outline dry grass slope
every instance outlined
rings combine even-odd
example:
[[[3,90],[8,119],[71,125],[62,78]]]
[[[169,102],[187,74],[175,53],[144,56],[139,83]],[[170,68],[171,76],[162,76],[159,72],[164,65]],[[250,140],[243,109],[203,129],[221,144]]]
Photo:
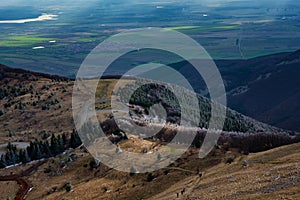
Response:
[[[49,159],[35,171],[24,178],[31,183],[34,189],[27,195],[27,199],[81,199],[125,199],[131,200],[138,199],[275,199],[300,199],[300,173],[299,169],[300,161],[300,144],[295,144],[278,148],[265,152],[247,155],[241,155],[237,149],[230,149],[226,151],[222,149],[216,149],[207,157],[203,159],[198,159],[198,149],[191,149],[171,166],[152,173],[132,175],[111,169],[101,164],[97,167],[91,168],[90,164],[92,157],[83,148]],[[17,70],[10,70],[0,66],[0,88],[6,88],[7,84],[12,87],[21,83],[23,88],[29,88],[32,84],[35,91],[33,95],[29,92],[13,98],[15,105],[4,109],[4,105],[9,99],[0,99],[0,108],[6,113],[0,117],[0,144],[9,141],[30,141],[41,138],[44,132],[50,131],[57,134],[64,132],[71,132],[74,127],[71,106],[71,96],[74,82],[45,75]],[[120,144],[121,148],[141,151],[142,145],[153,149],[157,144],[149,142],[137,141],[135,137]],[[98,99],[108,99],[113,88],[115,80],[106,80],[103,87],[99,88],[97,95]],[[0,170],[1,176],[20,173],[34,164],[27,164],[11,168]],[[51,106],[50,110],[43,110],[41,106],[55,99],[62,99],[59,103]],[[11,183],[12,189],[2,197],[4,198],[18,190],[16,184]],[[72,186],[72,190],[68,193],[64,188],[69,182]],[[26,104],[23,109],[18,108],[19,102]],[[39,99],[39,104],[35,106],[31,104]],[[230,164],[226,164],[230,157],[234,161]],[[11,137],[7,137],[10,131],[15,133]],[[107,118],[106,114],[102,114],[99,118]],[[74,156],[78,159],[70,161]],[[202,177],[197,173],[202,171]],[[7,185],[2,188],[6,191]]]
[[[237,199],[241,200],[248,199],[300,199],[300,193],[299,189],[300,185],[300,144],[294,144],[259,153],[254,154],[247,156],[240,156],[230,165],[222,163],[205,171],[204,176],[200,178],[196,176],[189,177],[165,191],[149,199],[176,199],[176,193],[181,191],[184,187],[187,190],[184,194],[180,196],[180,199]]]

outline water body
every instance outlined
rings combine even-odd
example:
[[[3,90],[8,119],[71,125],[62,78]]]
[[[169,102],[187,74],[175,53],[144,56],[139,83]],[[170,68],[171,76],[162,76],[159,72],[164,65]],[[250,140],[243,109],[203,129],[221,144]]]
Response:
[[[46,47],[42,46],[38,46],[36,47],[31,48],[34,50],[40,49],[44,49]]]
[[[21,24],[25,23],[34,22],[50,20],[57,20],[58,15],[48,14],[45,13],[36,18],[21,19],[15,20],[0,20],[0,24]]]
[[[38,11],[40,10],[36,8],[31,6],[21,5],[12,5],[6,6],[2,4],[1,3],[0,10],[0,21],[5,20],[14,20],[27,19],[36,18],[40,16],[41,15],[41,11]]]

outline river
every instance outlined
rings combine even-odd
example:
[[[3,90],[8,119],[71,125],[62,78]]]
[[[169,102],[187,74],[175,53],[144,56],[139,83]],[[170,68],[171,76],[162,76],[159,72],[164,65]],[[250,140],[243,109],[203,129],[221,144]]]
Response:
[[[0,20],[0,24],[22,24],[24,23],[35,22],[49,20],[55,20],[57,19],[57,15],[47,14],[45,13],[36,18],[21,19],[15,20]]]

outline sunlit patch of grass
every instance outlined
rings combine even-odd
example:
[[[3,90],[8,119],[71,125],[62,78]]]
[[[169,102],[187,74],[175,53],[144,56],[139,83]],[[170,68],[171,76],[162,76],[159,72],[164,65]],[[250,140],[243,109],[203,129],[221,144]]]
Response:
[[[212,25],[214,26],[182,26],[174,27],[170,27],[166,28],[169,30],[184,31],[196,31],[194,32],[201,31],[210,31],[227,30],[236,29],[237,27],[237,25],[226,25],[218,26]]]
[[[166,29],[173,30],[180,30],[193,29],[200,28],[200,26],[180,26],[176,27],[170,27]]]
[[[29,35],[17,35],[15,36],[11,36],[3,38],[1,38],[0,42],[0,46],[5,47],[18,47],[18,46],[22,47],[27,46],[31,46],[31,45],[47,41],[53,40],[53,38],[47,38],[41,37],[38,35],[33,35],[35,36]]]
[[[229,26],[219,26],[213,27],[216,29],[234,29],[238,26],[231,25],[227,25]]]

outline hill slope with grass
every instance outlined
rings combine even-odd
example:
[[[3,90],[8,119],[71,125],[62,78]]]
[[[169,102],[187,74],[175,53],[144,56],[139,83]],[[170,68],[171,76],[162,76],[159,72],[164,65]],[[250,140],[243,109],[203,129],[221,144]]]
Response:
[[[298,175],[293,167],[299,160],[298,144],[283,147],[263,153],[247,155],[248,153],[271,149],[275,147],[297,142],[299,138],[297,134],[266,125],[231,110],[226,113],[232,122],[228,124],[227,130],[222,132],[219,142],[208,156],[203,159],[198,158],[199,147],[194,145],[174,163],[167,167],[154,172],[143,174],[131,174],[117,171],[95,161],[84,147],[75,149],[71,148],[53,157],[48,158],[40,164],[36,161],[7,168],[0,169],[1,176],[14,175],[27,181],[33,188],[27,195],[27,199],[144,199],[158,197],[172,199],[181,194],[180,198],[192,198],[191,194],[203,195],[202,190],[207,191],[207,198],[221,198],[215,186],[228,180],[228,185],[235,183],[236,187],[226,188],[228,186],[223,184],[225,197],[242,198],[249,194],[255,195],[262,194],[271,196],[292,194],[297,198]],[[58,137],[65,132],[68,138],[74,127],[71,104],[74,81],[63,77],[53,76],[0,66],[0,95],[1,122],[0,127],[1,145],[10,142],[34,142],[35,149],[39,144],[51,142],[52,133]],[[143,153],[152,153],[166,144],[161,139],[167,140],[175,133],[169,124],[158,133],[158,140],[152,138],[142,139],[127,132],[127,138],[117,142],[122,151],[131,151]],[[96,100],[110,100],[112,90],[116,84],[118,77],[109,77],[98,84]],[[106,124],[115,125],[111,117],[110,104],[106,101],[95,104],[98,119]],[[243,186],[247,181],[251,173],[260,184]],[[234,130],[232,124],[246,124],[249,129],[244,131]],[[141,103],[134,94],[131,102],[133,107],[147,108],[147,106],[141,107]],[[199,140],[207,134],[204,126],[198,128]],[[14,188],[7,194],[3,191],[1,198],[13,197],[13,193],[19,189]],[[207,99],[199,96],[202,101],[204,110],[210,105]],[[123,86],[123,92],[129,89],[125,86],[132,84],[131,80],[125,80]],[[287,170],[282,169],[289,166],[291,174],[287,174]],[[186,129],[185,135],[189,137],[190,130]],[[259,170],[258,176],[253,175],[255,170]],[[106,134],[111,135],[112,126]],[[281,182],[273,182],[274,177]],[[30,173],[23,173],[30,169]],[[140,95],[143,90],[136,93]],[[173,105],[172,100],[168,105]],[[150,89],[146,87],[144,92]],[[61,139],[53,139],[54,142]],[[19,187],[15,183],[14,187]]]

